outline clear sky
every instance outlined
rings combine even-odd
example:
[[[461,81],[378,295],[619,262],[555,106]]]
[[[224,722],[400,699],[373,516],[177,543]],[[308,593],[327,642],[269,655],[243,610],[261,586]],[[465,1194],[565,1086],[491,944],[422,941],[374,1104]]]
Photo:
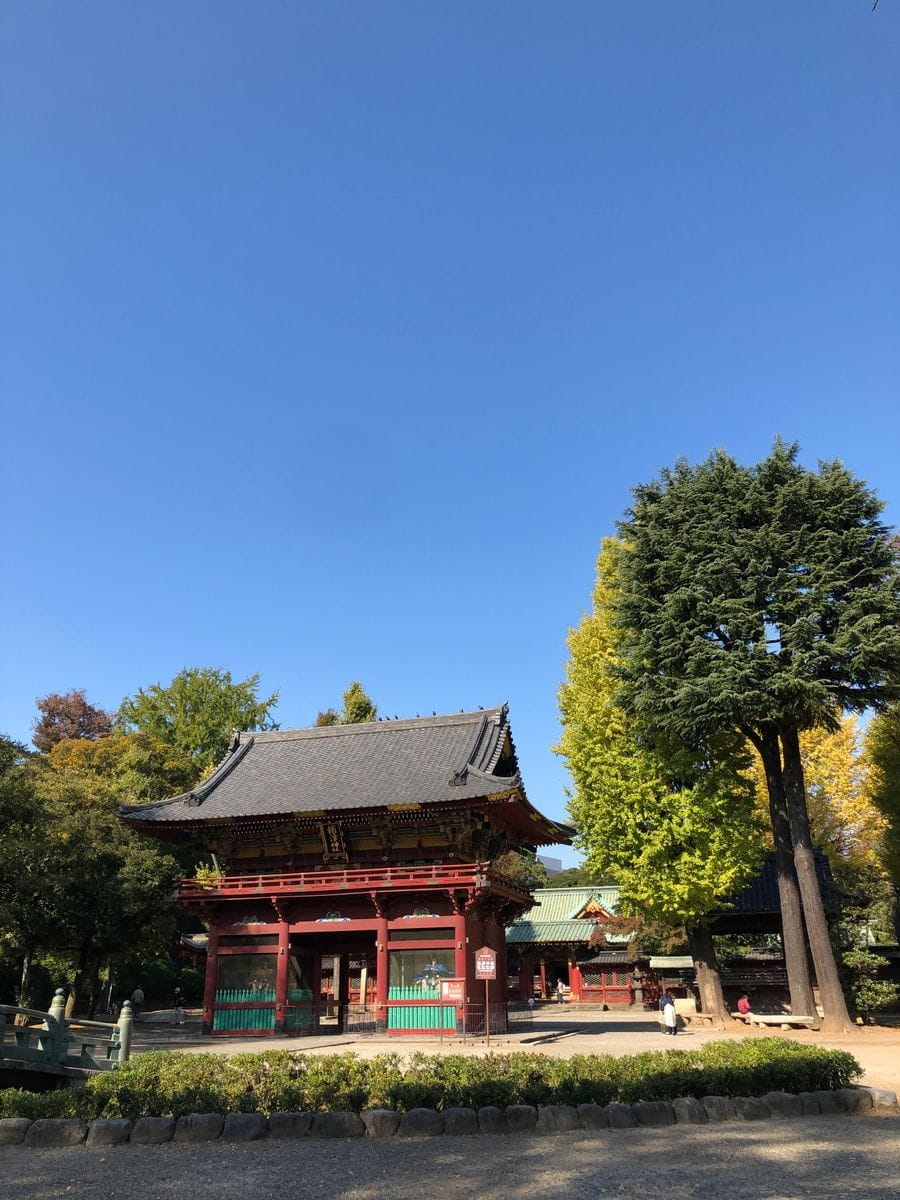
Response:
[[[27,740],[38,695],[81,686],[103,707],[188,665],[220,666],[279,690],[282,726],[307,725],[357,677],[388,716],[509,704],[529,797],[550,815],[563,817],[565,770],[552,753],[567,631],[588,604],[598,543],[628,503],[630,488],[682,454],[696,461],[717,445],[750,462],[763,456],[776,433],[802,441],[804,461],[838,456],[878,489],[900,521],[898,366],[900,211],[900,3],[863,0],[419,3],[114,0],[6,0],[0,11],[0,382],[4,550],[0,603],[0,730]]]

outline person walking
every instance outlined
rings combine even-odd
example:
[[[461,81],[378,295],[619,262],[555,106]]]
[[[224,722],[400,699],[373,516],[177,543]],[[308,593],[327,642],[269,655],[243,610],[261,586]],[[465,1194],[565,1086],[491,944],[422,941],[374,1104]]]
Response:
[[[560,1006],[565,1003],[565,986],[564,981],[560,978],[557,985],[557,1002]]]
[[[180,987],[176,985],[172,998],[172,1024],[185,1025],[185,997]]]
[[[670,992],[666,989],[660,997],[660,1008],[664,1024],[663,1033],[675,1036],[677,1031],[677,1014],[674,999]]]
[[[134,1018],[138,1018],[141,1014],[144,1002],[144,993],[139,983],[131,995],[132,1011]]]

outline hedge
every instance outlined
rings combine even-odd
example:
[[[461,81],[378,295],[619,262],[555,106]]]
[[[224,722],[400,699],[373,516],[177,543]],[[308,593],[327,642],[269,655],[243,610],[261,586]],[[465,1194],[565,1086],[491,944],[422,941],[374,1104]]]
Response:
[[[850,1053],[808,1046],[780,1038],[712,1042],[696,1050],[659,1050],[631,1056],[577,1055],[564,1059],[523,1052],[480,1056],[414,1054],[407,1059],[391,1053],[364,1060],[351,1053],[322,1055],[276,1050],[234,1055],[158,1052],[142,1054],[115,1071],[94,1076],[78,1089],[36,1094],[16,1089],[0,1090],[0,1117],[136,1118],[142,1115],[179,1116],[194,1113],[301,1111],[433,1108],[624,1102],[705,1095],[752,1096],[775,1090],[793,1092],[835,1089],[848,1086],[862,1071]]]

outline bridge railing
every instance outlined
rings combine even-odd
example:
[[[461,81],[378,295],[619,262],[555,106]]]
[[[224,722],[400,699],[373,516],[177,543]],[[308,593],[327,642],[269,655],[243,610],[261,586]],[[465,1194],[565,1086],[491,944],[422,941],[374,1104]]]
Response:
[[[22,1067],[50,1071],[78,1068],[90,1071],[111,1070],[129,1059],[133,1019],[130,1002],[124,1002],[117,1024],[113,1024],[86,1020],[70,1021],[65,1018],[65,993],[58,988],[48,1013],[19,1006],[0,1005],[0,1066],[11,1068]]]

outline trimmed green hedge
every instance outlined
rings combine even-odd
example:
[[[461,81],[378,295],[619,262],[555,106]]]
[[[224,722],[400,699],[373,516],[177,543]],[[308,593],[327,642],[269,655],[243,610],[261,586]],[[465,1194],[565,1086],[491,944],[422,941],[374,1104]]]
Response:
[[[626,1102],[703,1095],[760,1095],[770,1090],[796,1091],[844,1088],[862,1073],[859,1065],[850,1053],[813,1047],[778,1038],[713,1042],[693,1051],[655,1051],[632,1056],[576,1055],[564,1060],[523,1052],[482,1056],[413,1054],[407,1061],[393,1053],[362,1060],[352,1053],[321,1055],[275,1050],[229,1056],[163,1052],[142,1054],[115,1072],[95,1076],[78,1089],[39,1094],[10,1089],[0,1092],[0,1117],[78,1116],[86,1119],[200,1113],[348,1110],[382,1107],[399,1109],[498,1106]]]

